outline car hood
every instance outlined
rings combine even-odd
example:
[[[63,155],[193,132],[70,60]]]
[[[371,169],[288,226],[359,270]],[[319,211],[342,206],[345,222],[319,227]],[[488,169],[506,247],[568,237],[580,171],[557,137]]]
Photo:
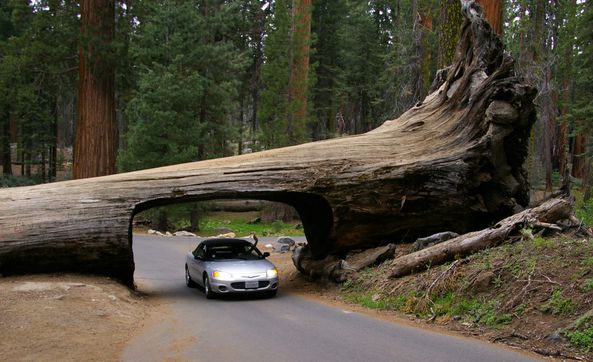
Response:
[[[260,260],[226,260],[222,261],[208,262],[207,269],[212,271],[216,270],[221,271],[232,273],[242,273],[247,272],[256,273],[265,273],[266,271],[275,267],[272,263],[264,259]]]

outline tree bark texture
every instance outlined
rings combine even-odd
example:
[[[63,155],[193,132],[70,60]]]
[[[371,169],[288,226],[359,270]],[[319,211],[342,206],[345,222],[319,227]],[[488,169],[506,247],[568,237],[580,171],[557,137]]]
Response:
[[[503,9],[501,0],[476,0],[483,8],[486,21],[488,22],[496,34],[500,36],[502,35],[502,11]]]
[[[10,127],[8,112],[4,115],[0,110],[0,117],[6,117],[2,121],[0,132],[0,136],[2,159],[2,170],[3,175],[12,175],[12,164],[11,149],[10,140],[11,142]]]
[[[466,256],[481,250],[499,245],[505,242],[509,237],[517,235],[521,228],[532,228],[536,229],[549,228],[557,231],[562,229],[555,223],[565,220],[570,220],[573,216],[573,206],[569,201],[562,199],[552,199],[539,206],[508,217],[490,228],[483,230],[466,234],[425,249],[399,257],[392,261],[390,277],[400,277],[433,266],[440,265],[446,262]]]
[[[457,0],[446,0],[441,2],[441,7],[439,15],[438,37],[439,41],[438,46],[438,67],[446,67],[453,61],[457,44],[459,41],[459,30],[464,18],[461,13],[461,3]]]
[[[535,118],[533,102],[534,91],[515,76],[512,60],[503,52],[502,43],[485,23],[479,8],[471,1],[463,6],[465,17],[455,62],[434,87],[435,91],[397,119],[388,121],[373,131],[364,134],[231,157],[82,180],[0,190],[0,274],[51,271],[75,271],[111,275],[132,284],[133,265],[131,225],[134,214],[152,207],[183,202],[219,199],[256,199],[283,202],[294,207],[300,216],[308,242],[301,256],[318,259],[331,255],[341,255],[351,250],[410,240],[447,230],[463,233],[483,228],[522,209],[528,202],[528,188],[523,167],[531,126]]]
[[[311,0],[293,0],[292,5],[292,19],[293,25],[292,38],[292,49],[291,70],[289,90],[289,99],[291,106],[289,118],[288,135],[290,144],[295,144],[304,137],[298,133],[306,129],[308,102],[309,59],[310,51],[311,25],[311,13],[312,9]]]
[[[114,85],[115,77],[112,41],[114,36],[115,16],[115,0],[82,0],[81,5],[81,27],[82,39],[79,51],[79,81],[75,144],[74,151],[73,177],[77,179],[91,177],[107,175],[115,173],[115,166],[117,150],[117,128],[115,106],[115,89]]]

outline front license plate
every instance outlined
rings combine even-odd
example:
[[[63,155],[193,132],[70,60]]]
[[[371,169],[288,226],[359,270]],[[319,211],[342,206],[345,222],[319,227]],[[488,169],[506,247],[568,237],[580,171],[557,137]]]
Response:
[[[254,289],[258,288],[259,284],[259,282],[257,281],[246,281],[245,284],[245,289]]]

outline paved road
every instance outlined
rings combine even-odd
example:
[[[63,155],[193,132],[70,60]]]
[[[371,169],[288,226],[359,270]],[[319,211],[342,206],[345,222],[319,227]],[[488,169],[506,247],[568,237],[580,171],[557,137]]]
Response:
[[[277,297],[272,299],[242,298],[207,300],[201,290],[187,288],[184,283],[183,265],[185,252],[195,245],[195,239],[136,236],[134,238],[134,249],[136,264],[136,279],[142,290],[152,295],[157,295],[168,304],[171,313],[144,329],[142,334],[134,338],[126,348],[122,357],[124,361],[268,361],[320,361],[329,362],[362,361],[367,362],[390,361],[450,361],[454,362],[473,361],[535,361],[531,357],[506,349],[466,338],[450,336],[378,320],[348,311],[334,308],[300,298],[281,288]]]

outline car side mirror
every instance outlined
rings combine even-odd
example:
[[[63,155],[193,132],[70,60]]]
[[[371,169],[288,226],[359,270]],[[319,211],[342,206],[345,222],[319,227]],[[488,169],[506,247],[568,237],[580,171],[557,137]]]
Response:
[[[264,252],[263,255],[264,258],[266,258],[270,256],[270,253],[268,252]]]
[[[203,257],[199,255],[194,255],[194,259],[197,260],[203,260]]]

